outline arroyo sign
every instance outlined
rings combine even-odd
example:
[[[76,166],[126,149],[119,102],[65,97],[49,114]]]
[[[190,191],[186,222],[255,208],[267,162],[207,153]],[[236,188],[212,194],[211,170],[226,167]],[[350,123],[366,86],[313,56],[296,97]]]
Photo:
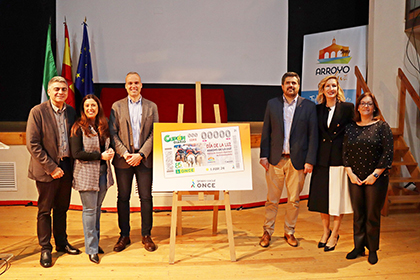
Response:
[[[354,73],[355,66],[358,66],[363,76],[365,76],[366,68],[366,60],[367,26],[361,26],[359,27],[349,28],[326,32],[307,35],[304,36],[303,64],[302,75],[302,83],[301,88],[302,92],[302,96],[315,102],[318,92],[318,84],[325,76],[332,75],[336,75],[339,79],[340,84],[344,91],[346,97],[346,101],[354,103],[355,99],[357,82]]]

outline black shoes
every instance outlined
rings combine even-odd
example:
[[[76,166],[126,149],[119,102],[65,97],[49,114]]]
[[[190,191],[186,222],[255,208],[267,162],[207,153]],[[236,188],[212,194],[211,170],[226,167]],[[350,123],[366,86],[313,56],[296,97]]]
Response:
[[[338,244],[339,236],[338,234],[337,237],[336,242],[334,246],[330,246],[332,247],[326,245],[324,248],[324,250],[325,252],[330,251],[336,250],[335,249],[336,245]]]
[[[45,268],[53,266],[52,265],[52,256],[51,251],[43,251],[41,252],[40,261],[40,265]],[[67,243],[66,245],[62,246],[56,246],[56,251],[58,252],[62,252],[74,255],[80,254],[81,252],[79,249],[75,248],[69,244]]]
[[[98,254],[104,254],[104,253],[103,249],[99,246],[98,247]]]
[[[330,229],[329,235],[326,242],[325,243],[321,242],[318,243],[318,248],[323,248],[327,245],[326,244],[332,233],[332,232]]]
[[[363,247],[362,249],[354,248],[353,250],[346,255],[346,259],[355,259],[359,256],[364,256],[365,254],[365,250]]]
[[[372,265],[376,264],[378,261],[378,257],[376,251],[369,251],[369,253],[368,262]]]
[[[45,268],[53,266],[52,265],[52,258],[51,251],[43,251],[45,252],[41,252],[40,261],[40,265]]]
[[[89,260],[94,263],[97,264],[99,264],[99,258],[98,254],[89,254]]]
[[[360,249],[354,248],[352,251],[347,254],[346,259],[355,259],[360,256],[365,256],[365,249]],[[372,265],[376,264],[378,261],[377,251],[369,251],[368,262]]]
[[[81,253],[82,252],[78,249],[74,247],[69,244],[67,244],[63,246],[56,246],[56,251],[58,252],[62,252],[67,253],[73,255],[77,255]]]

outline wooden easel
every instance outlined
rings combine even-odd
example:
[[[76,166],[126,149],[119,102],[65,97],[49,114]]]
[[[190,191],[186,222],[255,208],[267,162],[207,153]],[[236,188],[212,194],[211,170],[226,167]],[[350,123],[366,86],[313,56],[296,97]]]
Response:
[[[236,257],[233,233],[232,218],[231,212],[229,191],[224,190],[224,200],[219,200],[219,191],[173,191],[172,205],[170,241],[169,263],[173,265],[175,256],[175,250],[176,234],[182,235],[182,206],[213,206],[213,219],[212,234],[217,235],[218,213],[218,206],[223,205],[225,206],[225,210],[229,244],[231,261],[236,261]],[[202,123],[201,88],[201,82],[196,82],[196,119],[197,123]],[[183,116],[184,108],[183,104],[179,104],[178,109],[178,116],[177,123],[183,123]],[[221,123],[219,104],[214,104],[215,120],[216,123]],[[198,195],[198,201],[182,201],[182,195]],[[205,195],[212,195],[214,199],[212,200],[205,200]]]

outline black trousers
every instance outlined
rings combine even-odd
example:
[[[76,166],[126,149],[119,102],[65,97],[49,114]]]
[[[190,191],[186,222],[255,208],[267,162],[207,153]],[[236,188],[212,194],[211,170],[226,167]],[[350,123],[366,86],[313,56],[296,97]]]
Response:
[[[376,181],[373,185],[353,185],[349,179],[349,188],[352,206],[354,213],[354,222],[353,226],[354,242],[355,248],[362,250],[366,246],[369,251],[376,251],[379,249],[380,229],[381,210],[384,204],[388,188],[389,177],[382,175]]]
[[[151,235],[151,231],[153,222],[152,178],[152,168],[148,168],[141,162],[139,166],[133,167],[125,169],[115,168],[118,192],[117,206],[118,216],[118,222],[121,236],[130,236],[130,201],[133,177],[135,175],[136,177],[138,192],[140,200],[141,212],[141,230],[142,236]]]
[[[42,248],[41,251],[52,251],[51,238],[51,232],[53,232],[56,246],[63,246],[68,243],[67,239],[66,226],[67,212],[69,208],[72,184],[72,171],[71,162],[69,158],[59,163],[60,168],[64,171],[64,176],[49,182],[42,182],[36,181],[37,190],[39,195],[38,200],[37,232],[39,244]],[[52,215],[52,226],[51,223],[51,213]]]

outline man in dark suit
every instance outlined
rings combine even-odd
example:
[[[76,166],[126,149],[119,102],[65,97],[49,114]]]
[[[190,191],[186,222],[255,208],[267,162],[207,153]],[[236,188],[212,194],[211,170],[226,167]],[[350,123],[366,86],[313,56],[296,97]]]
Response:
[[[318,141],[318,133],[316,108],[314,103],[298,95],[300,84],[300,77],[295,72],[286,72],[282,78],[282,85],[283,95],[272,99],[268,101],[264,119],[260,150],[260,163],[266,170],[266,176],[268,191],[265,212],[264,232],[260,242],[261,247],[268,247],[273,233],[280,198],[285,184],[287,189],[288,199],[284,227],[284,237],[288,244],[294,247],[299,246],[294,234],[299,208],[299,195],[304,185],[305,174],[311,173],[316,160]]]
[[[142,97],[141,94],[142,85],[140,75],[135,72],[131,72],[126,75],[125,85],[128,95],[127,97],[115,102],[112,106],[109,123],[111,138],[111,143],[115,151],[115,155],[113,161],[117,180],[118,196],[117,204],[118,220],[120,230],[120,236],[114,247],[114,251],[119,252],[125,249],[127,245],[131,243],[130,237],[130,201],[133,177],[135,174],[141,205],[141,220],[142,242],[146,250],[151,251],[156,251],[156,246],[151,237],[153,204],[152,197],[152,158],[153,136],[153,123],[158,122],[158,112],[156,104]]]
[[[38,200],[37,231],[39,243],[42,248],[40,262],[41,266],[46,267],[52,266],[52,259],[51,254],[52,248],[51,241],[51,212],[53,208],[53,233],[57,251],[72,254],[77,254],[81,252],[68,243],[66,231],[66,215],[70,202],[72,182],[72,162],[68,139],[71,128],[76,118],[76,111],[70,106],[64,103],[68,95],[68,85],[64,78],[57,76],[49,80],[48,89],[49,100],[33,107],[29,114],[26,131],[26,142],[27,148],[31,155],[28,174],[29,178],[35,180],[39,195]]]

